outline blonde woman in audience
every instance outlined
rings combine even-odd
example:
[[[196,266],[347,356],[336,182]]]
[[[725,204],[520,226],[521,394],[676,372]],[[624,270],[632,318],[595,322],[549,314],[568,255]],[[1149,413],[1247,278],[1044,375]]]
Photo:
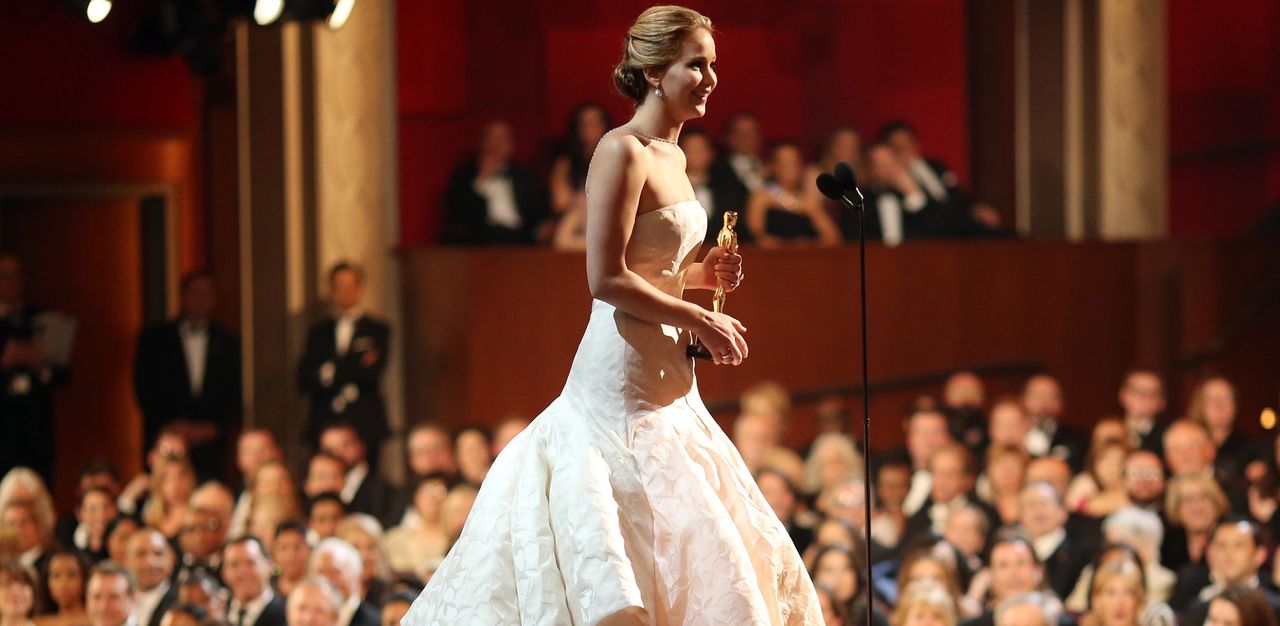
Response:
[[[1146,568],[1140,554],[1126,543],[1108,543],[1100,549],[1097,556],[1081,576],[1082,590],[1080,584],[1069,596],[1065,605],[1068,610],[1079,613],[1087,613],[1090,609],[1092,600],[1091,593],[1097,570],[1128,564],[1135,566],[1142,575],[1144,582],[1144,598],[1140,606],[1137,621],[1140,626],[1160,626],[1173,624],[1174,616],[1171,608],[1161,600],[1152,597],[1153,589],[1152,577]],[[1167,581],[1168,586],[1160,592],[1166,595],[1171,592],[1175,579]]]
[[[89,622],[85,604],[85,591],[89,566],[88,561],[79,553],[73,550],[59,550],[53,554],[42,569],[42,580],[47,599],[51,605],[44,607],[44,613],[35,619],[36,626],[86,626]]]
[[[387,583],[389,573],[380,542],[383,532],[381,524],[373,516],[361,513],[351,513],[339,523],[335,533],[336,537],[348,543],[358,551],[362,562],[360,598],[368,598],[373,604],[379,604]]]
[[[299,515],[301,511],[296,499],[272,494],[255,496],[249,517],[247,529],[247,534],[259,538],[264,548],[271,551],[275,533],[280,524]]]
[[[1025,481],[1027,467],[1031,460],[1030,456],[1023,448],[1007,445],[994,445],[988,450],[986,466],[982,475],[978,479],[976,491],[979,497],[993,507],[999,515],[1002,524],[1010,524],[1017,521],[1020,491]]]
[[[959,616],[954,596],[942,585],[932,580],[922,580],[909,585],[901,591],[899,601],[890,619],[891,626],[956,626],[959,620]]]
[[[414,491],[412,505],[415,515],[407,516],[402,524],[388,531],[383,540],[383,548],[388,557],[388,565],[394,573],[419,573],[427,569],[433,569],[445,555],[451,542],[443,517],[443,504],[449,492],[449,479],[443,474],[433,474],[421,480]]]
[[[1086,471],[1073,478],[1066,493],[1065,504],[1069,510],[1094,517],[1103,517],[1129,504],[1129,500],[1124,482],[1124,462],[1131,450],[1125,439],[1105,438],[1090,449],[1086,458]]]
[[[11,502],[18,500],[29,502],[32,507],[43,545],[52,545],[57,518],[57,514],[51,494],[40,475],[32,469],[24,467],[14,467],[0,481],[0,512]]]
[[[36,593],[36,581],[29,569],[13,561],[0,563],[0,626],[33,626],[31,619],[36,611],[37,600]]]
[[[1090,611],[1080,618],[1080,626],[1173,626],[1175,622],[1171,611],[1165,606],[1158,617],[1149,622],[1141,621],[1147,604],[1144,578],[1140,567],[1133,560],[1122,560],[1100,566],[1091,583]]]
[[[864,477],[863,459],[852,439],[841,433],[826,433],[816,438],[810,449],[809,455],[805,463],[804,478],[804,486],[808,493],[820,493],[827,488],[849,479],[860,479]]]
[[[39,519],[37,506],[31,500],[12,499],[0,511],[0,527],[12,529],[15,540],[14,550],[16,558],[23,567],[35,569],[45,560],[54,543],[51,530],[42,528]]]
[[[173,538],[178,534],[188,509],[188,501],[196,486],[196,479],[193,468],[185,458],[161,460],[152,470],[150,494],[142,511],[141,518],[144,524],[158,530],[168,538]]]
[[[281,461],[268,461],[260,466],[254,474],[251,483],[251,498],[268,497],[282,498],[293,502],[293,512],[291,516],[296,515],[301,508],[298,498],[299,491],[290,471]]]
[[[938,543],[933,546],[917,549],[904,558],[897,579],[899,590],[907,589],[914,583],[923,581],[938,584],[946,591],[954,608],[958,612],[958,603],[960,595],[957,567],[951,547],[944,543]],[[903,597],[898,597],[899,607],[903,602]]]
[[[1172,478],[1167,488],[1165,503],[1165,512],[1168,522],[1185,533],[1185,540],[1178,545],[1166,546],[1164,553],[1167,567],[1176,571],[1183,565],[1190,563],[1203,563],[1206,549],[1218,520],[1229,510],[1229,499],[1214,479],[1206,475],[1189,475]]]

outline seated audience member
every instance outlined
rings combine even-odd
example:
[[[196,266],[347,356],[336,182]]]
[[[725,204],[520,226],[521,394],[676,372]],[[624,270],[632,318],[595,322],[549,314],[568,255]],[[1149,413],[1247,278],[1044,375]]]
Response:
[[[171,585],[175,564],[174,553],[167,540],[159,531],[149,528],[143,528],[131,535],[128,544],[125,565],[136,583],[137,594],[132,616],[137,626],[158,626],[167,608],[176,602],[176,592]]]
[[[175,601],[169,612],[175,607],[182,605],[195,606],[203,610],[208,616],[220,619],[226,615],[226,604],[220,581],[201,570],[184,572],[175,582]]]
[[[983,475],[978,478],[975,493],[998,514],[998,524],[1010,524],[1015,522],[1018,514],[1019,494],[1025,481],[1027,467],[1030,462],[1030,457],[1021,446],[1017,447],[994,443],[988,450],[986,467]]]
[[[296,496],[291,495],[287,496],[276,494],[260,494],[254,498],[253,510],[250,515],[247,532],[241,534],[247,534],[259,537],[269,552],[271,548],[275,532],[281,522],[299,517],[302,513],[301,507]]]
[[[336,626],[377,626],[379,614],[377,609],[365,601],[361,594],[363,571],[362,559],[358,551],[348,543],[338,538],[330,538],[321,541],[313,550],[308,568],[309,576],[319,576],[328,580],[337,590],[341,599],[341,607]],[[298,592],[300,588],[295,588],[294,593]]]
[[[783,447],[780,444],[780,434],[775,421],[765,414],[743,412],[733,421],[732,440],[750,471],[755,472],[766,466],[768,458]]]
[[[153,441],[163,428],[172,430],[187,440],[190,460],[202,479],[225,479],[230,444],[241,417],[241,358],[238,338],[212,318],[216,305],[217,295],[212,275],[198,271],[187,274],[182,280],[180,292],[181,310],[176,318],[148,326],[138,336],[133,378],[135,395],[143,417],[144,441]]]
[[[157,529],[167,538],[177,538],[188,515],[190,498],[196,487],[196,477],[193,467],[183,458],[176,459],[162,459],[153,470],[150,491],[141,513],[141,521],[147,526]]]
[[[1067,462],[1074,472],[1082,468],[1088,443],[1087,438],[1080,432],[1061,422],[1064,406],[1061,388],[1057,380],[1047,375],[1038,375],[1029,378],[1023,389],[1022,402],[1032,423],[1032,428],[1025,441],[1029,453],[1034,457],[1054,456]]]
[[[833,604],[843,610],[843,614],[863,618],[867,613],[866,594],[860,592],[865,586],[865,563],[863,554],[840,546],[827,546],[818,551],[811,569],[811,578],[815,584],[831,590]],[[873,608],[873,623],[887,625],[888,621],[877,609]]]
[[[36,505],[33,501],[21,499],[11,499],[0,510],[0,522],[12,531],[15,541],[15,551],[22,566],[32,569],[40,568],[47,560],[53,549],[52,527],[47,527],[39,521],[40,516]]]
[[[161,465],[166,462],[175,461],[185,461],[187,457],[187,443],[181,435],[171,429],[162,429],[146,455],[144,470],[132,478],[121,491],[117,499],[117,507],[123,515],[138,516],[151,496]]]
[[[876,542],[889,548],[894,548],[899,544],[905,527],[907,517],[904,510],[904,504],[911,486],[912,470],[909,457],[904,453],[888,455],[878,463],[875,472],[876,481],[874,487],[875,506],[873,508],[871,535]]]
[[[984,203],[975,201],[960,189],[956,175],[940,160],[935,158],[927,158],[922,155],[919,139],[914,128],[904,120],[887,123],[880,131],[880,140],[890,146],[907,172],[933,201],[954,206],[962,218],[954,234],[960,236],[975,236],[998,234],[1001,220],[999,213]]]
[[[475,487],[465,483],[459,483],[450,489],[441,506],[441,513],[450,541],[450,547],[460,536],[476,498],[478,491]]]
[[[585,228],[586,204],[585,185],[589,163],[599,141],[612,126],[608,113],[602,106],[594,102],[585,102],[578,105],[570,115],[568,127],[557,156],[553,161],[549,178],[552,215],[560,220],[556,225],[551,241],[554,248],[564,250],[585,250]]]
[[[686,173],[693,188],[695,197],[708,216],[706,242],[713,246],[723,223],[723,214],[729,210],[739,210],[746,205],[747,192],[726,169],[713,169],[717,153],[714,143],[708,134],[701,130],[684,128],[679,139],[679,144],[686,157]],[[740,235],[740,241],[745,239]]]
[[[112,561],[105,561],[98,564],[92,569],[87,583],[86,608],[91,626],[124,626],[129,623],[135,626],[144,626],[144,622],[139,622],[133,619],[139,599],[134,577],[129,571]]]
[[[928,467],[931,477],[931,490],[929,496],[916,514],[907,520],[906,537],[914,538],[929,534],[940,537],[951,513],[967,506],[978,507],[987,519],[988,528],[995,526],[1000,515],[971,493],[975,480],[973,457],[967,448],[958,444],[948,444],[935,451],[929,460]]]
[[[306,540],[307,526],[299,520],[288,520],[278,525],[274,532],[274,536],[270,550],[271,559],[277,572],[273,581],[273,586],[280,596],[287,597],[293,590],[295,586],[305,578],[307,566],[311,552],[310,544]]]
[[[452,483],[448,475],[437,473],[423,478],[418,484],[413,497],[412,507],[400,525],[388,531],[382,539],[382,543],[388,565],[393,572],[419,574],[429,569],[433,570],[443,558],[451,543],[442,515],[442,506]]]
[[[1131,505],[1159,514],[1164,512],[1164,499],[1166,484],[1163,464],[1159,457],[1150,451],[1142,450],[1133,450],[1126,456],[1124,464],[1124,485],[1127,497]]]
[[[1207,429],[1201,424],[1187,420],[1180,420],[1171,423],[1164,432],[1162,440],[1165,463],[1172,477],[1197,474],[1204,474],[1213,476],[1214,458],[1216,451]]]
[[[890,147],[882,142],[869,147],[868,156],[870,185],[865,188],[869,191],[867,203],[868,235],[874,234],[888,246],[897,246],[905,240],[971,236],[976,233],[971,229],[972,223],[960,208],[948,202],[936,200],[929,196],[913,178]]]
[[[903,591],[890,620],[891,626],[957,626],[959,619],[958,611],[953,595],[942,585],[933,581],[920,581],[907,586]]]
[[[1067,533],[1068,514],[1060,495],[1052,485],[1042,482],[1032,482],[1024,486],[1020,498],[1020,525],[1031,540],[1039,561],[1044,564],[1049,588],[1060,598],[1068,595],[1088,562],[1096,546],[1084,538]]]
[[[941,398],[944,411],[948,414],[953,438],[976,451],[985,452],[988,442],[988,420],[985,408],[986,391],[982,379],[970,371],[958,371],[949,376],[945,382]]]
[[[425,422],[417,424],[411,428],[406,438],[407,444],[407,457],[409,468],[409,477],[412,484],[426,476],[438,473],[453,475],[458,471],[456,457],[454,456],[452,438],[448,430],[439,424]]]
[[[1193,594],[1183,614],[1183,622],[1189,624],[1204,624],[1210,602],[1229,585],[1241,585],[1258,591],[1275,614],[1280,618],[1280,596],[1260,583],[1259,570],[1268,557],[1268,549],[1260,526],[1253,522],[1240,518],[1232,518],[1219,523],[1216,527],[1206,553],[1206,558],[1209,574],[1208,583]],[[1179,579],[1179,592],[1184,592],[1197,581],[1189,577]]]
[[[199,487],[192,495],[182,530],[178,538],[179,557],[178,574],[194,570],[202,571],[216,579],[221,557],[220,550],[228,535],[228,529],[234,506],[233,494],[219,483],[209,482]]]
[[[1207,475],[1190,475],[1173,479],[1169,484],[1166,495],[1165,510],[1167,525],[1161,561],[1183,578],[1188,574],[1182,568],[1189,566],[1200,569],[1207,574],[1204,563],[1205,549],[1210,541],[1215,525],[1229,510],[1229,504],[1226,496],[1217,482]],[[1181,610],[1176,597],[1171,601],[1175,610]]]
[[[768,468],[764,468],[755,473],[755,479],[762,493],[772,509],[787,530],[797,552],[803,553],[813,540],[813,529],[797,524],[798,495],[789,478],[781,472]]]
[[[899,594],[895,600],[899,606],[903,601],[901,591],[918,582],[929,582],[941,585],[958,608],[958,603],[960,596],[961,581],[953,548],[944,542],[930,543],[916,543],[919,547],[909,550],[907,555],[903,558],[897,576],[897,589]]]
[[[55,531],[57,523],[57,514],[52,497],[40,475],[32,469],[24,467],[15,467],[7,471],[0,483],[0,515],[9,508],[12,503],[22,503],[30,513],[29,525],[25,523],[20,529],[16,528],[23,544],[22,565],[29,567],[35,567],[40,556],[46,551],[51,548],[56,540]],[[40,550],[34,552],[30,549],[39,544]],[[15,523],[6,519],[7,526]]]
[[[346,480],[348,468],[342,459],[330,453],[322,451],[312,456],[308,464],[308,469],[303,488],[303,494],[309,498],[314,498],[320,494],[327,493],[335,493],[341,496]],[[349,500],[343,499],[344,507]]]
[[[481,132],[476,153],[459,164],[450,176],[444,196],[445,220],[441,240],[448,245],[530,245],[536,242],[537,231],[546,217],[547,211],[541,186],[531,170],[514,161],[514,134],[509,124],[499,119],[485,124]]]
[[[255,428],[243,431],[238,438],[236,448],[236,467],[243,482],[243,489],[237,497],[229,532],[230,536],[239,536],[248,530],[249,516],[252,505],[252,493],[256,483],[256,477],[260,469],[269,463],[281,463],[283,455],[272,433],[265,429]]]
[[[340,492],[350,511],[371,515],[384,524],[389,520],[398,520],[401,511],[394,511],[399,500],[395,489],[378,474],[376,468],[371,467],[366,454],[366,445],[360,438],[355,428],[346,423],[336,423],[325,428],[321,433],[320,446],[323,451],[341,460],[347,468]]]
[[[1204,425],[1209,433],[1216,452],[1214,457],[1215,473],[1220,479],[1225,478],[1232,481],[1232,486],[1241,488],[1261,477],[1265,469],[1267,449],[1235,429],[1237,409],[1235,388],[1227,378],[1217,376],[1206,379],[1195,388],[1185,416],[1187,420]]]
[[[932,478],[929,468],[929,460],[937,450],[952,442],[946,416],[939,409],[915,409],[905,419],[906,441],[906,448],[910,458],[913,472],[910,489],[903,505],[903,511],[909,517],[917,513],[929,497],[932,487]]]
[[[1044,568],[1037,556],[1031,540],[1024,534],[1012,529],[1004,529],[996,533],[992,543],[987,569],[975,576],[966,595],[965,606],[972,605],[976,610],[977,616],[965,621],[966,626],[990,626],[993,622],[996,608],[1008,599],[1022,594],[1041,591],[1044,585]]]
[[[1144,567],[1144,574],[1147,581],[1148,601],[1166,603],[1171,596],[1177,580],[1176,574],[1161,564],[1160,557],[1160,549],[1164,534],[1164,529],[1160,518],[1154,513],[1130,506],[1121,509],[1109,515],[1103,523],[1104,541],[1113,544],[1124,544],[1133,550],[1139,558]]]
[[[339,590],[329,580],[315,575],[301,581],[287,597],[286,606],[286,623],[290,626],[345,626],[340,616],[345,608],[345,601]]]
[[[843,239],[855,241],[859,238],[857,212],[848,209],[840,202],[826,198],[822,195],[815,182],[820,173],[832,173],[837,164],[843,162],[849,165],[860,184],[865,185],[867,180],[867,166],[863,157],[861,136],[853,126],[842,125],[834,128],[826,135],[820,148],[818,162],[809,166],[803,178],[808,182],[808,191],[835,221]]]
[[[864,461],[853,440],[842,433],[827,433],[817,437],[810,448],[809,455],[805,462],[805,491],[809,493],[819,493],[828,487],[850,478],[864,478]]]
[[[100,459],[88,461],[81,469],[76,488],[76,497],[81,501],[87,492],[94,489],[105,490],[112,501],[112,509],[118,511],[116,501],[120,492],[119,478],[115,469],[111,464]],[[59,544],[63,546],[75,545],[75,536],[80,522],[76,516],[79,504],[76,511],[58,513],[55,529],[55,535]],[[109,522],[113,515],[106,520]]]
[[[464,428],[459,431],[455,439],[455,457],[457,461],[461,479],[479,487],[487,473],[492,462],[491,445],[490,437],[487,431],[480,427],[473,426]]]
[[[211,617],[203,607],[194,604],[178,603],[169,608],[161,619],[160,626],[200,626]]]
[[[1172,626],[1176,623],[1174,616],[1169,607],[1160,603],[1150,603],[1146,597],[1146,584],[1140,563],[1132,559],[1115,561],[1100,565],[1092,579],[1090,597],[1090,610],[1080,620],[1081,624],[1091,626]]]
[[[76,508],[76,518],[78,522],[73,531],[70,545],[86,553],[94,563],[108,557],[107,526],[118,514],[114,496],[106,488],[94,487],[83,493]]]
[[[230,540],[222,550],[222,565],[221,577],[230,595],[227,610],[227,621],[234,626],[286,626],[285,601],[275,593],[270,584],[272,565],[269,555],[262,543],[252,536],[245,536]]]
[[[348,510],[338,494],[334,492],[324,492],[312,498],[309,505],[307,538],[309,543],[313,545],[324,539],[335,536],[338,524],[349,514]]]
[[[521,432],[529,425],[529,421],[523,417],[515,416],[509,416],[501,421],[494,427],[493,436],[493,450],[492,455],[495,459],[511,440]]]
[[[399,626],[402,620],[407,613],[412,604],[416,599],[417,595],[408,591],[398,591],[389,595],[382,607],[380,615],[380,626]]]
[[[1128,498],[1124,482],[1124,462],[1130,450],[1126,442],[1120,441],[1108,440],[1091,449],[1086,460],[1086,471],[1075,477],[1070,483],[1066,494],[1065,503],[1068,509],[1093,517],[1103,517],[1128,504]]]
[[[90,564],[83,552],[64,548],[52,553],[41,571],[41,588],[45,592],[44,612],[33,621],[37,626],[82,626],[88,623],[88,616],[85,606],[85,593]]]
[[[961,560],[961,568],[971,573],[980,571],[984,565],[982,559],[988,539],[991,535],[992,521],[983,510],[972,504],[965,504],[951,513],[942,530],[942,538],[956,550]]]
[[[383,535],[382,527],[374,517],[365,514],[351,513],[340,522],[335,533],[336,537],[345,541],[358,550],[362,561],[361,596],[368,603],[376,608],[380,608],[382,599],[389,584],[389,572],[386,565],[386,559],[381,549],[380,540]]]
[[[4,626],[31,626],[39,598],[37,594],[37,583],[30,569],[14,561],[0,561],[0,623]]]
[[[1033,424],[1031,418],[1020,402],[1015,398],[1006,396],[997,400],[992,406],[986,421],[988,430],[987,435],[990,446],[1003,446],[1026,451],[1026,441],[1033,429]]]
[[[733,185],[737,198],[744,199],[764,187],[767,167],[761,157],[763,143],[758,120],[753,114],[739,112],[729,116],[722,127],[721,142],[724,148],[713,163],[711,175],[717,179],[725,181],[725,185]]]
[[[1226,587],[1210,602],[1205,623],[1210,626],[1277,626],[1277,618],[1260,591],[1241,584],[1233,584]]]
[[[1167,425],[1158,419],[1166,405],[1163,382],[1156,373],[1146,370],[1133,370],[1126,375],[1118,394],[1119,402],[1124,411],[1123,420],[1134,447],[1151,451],[1163,456],[1163,436]]]
[[[130,537],[142,526],[134,517],[120,515],[109,523],[107,531],[108,559],[118,564],[126,563],[127,557],[127,547]]]
[[[1088,613],[1091,607],[1093,585],[1096,578],[1096,573],[1104,569],[1127,565],[1135,566],[1141,575],[1144,587],[1144,598],[1138,608],[1137,623],[1141,625],[1172,625],[1174,621],[1174,614],[1170,607],[1162,601],[1151,597],[1154,585],[1163,583],[1155,583],[1144,566],[1144,562],[1136,551],[1126,543],[1109,543],[1102,547],[1090,565],[1086,568],[1066,604],[1068,609],[1081,613]],[[1168,593],[1167,587],[1163,593]]]
[[[1033,591],[1012,596],[1001,602],[994,611],[994,626],[1058,626],[1061,622],[1062,616],[1061,605],[1056,598],[1048,594],[1037,591]]]
[[[777,247],[794,243],[815,243],[826,246],[838,245],[841,241],[839,230],[820,202],[808,192],[808,186],[804,178],[805,166],[802,153],[796,144],[784,141],[773,148],[770,167],[771,176],[764,186],[749,197],[744,214],[746,230],[750,231],[754,241],[763,247]]]
[[[839,521],[856,534],[859,542],[865,541],[866,537],[865,525],[866,521],[865,499],[866,489],[863,480],[854,478],[845,480],[831,487],[819,494],[816,503],[817,511],[825,518],[823,522]],[[873,536],[871,543],[871,558],[873,563],[878,563],[894,557],[894,550],[879,543]],[[824,524],[819,523],[816,530],[820,530]],[[876,522],[873,515],[873,527]]]

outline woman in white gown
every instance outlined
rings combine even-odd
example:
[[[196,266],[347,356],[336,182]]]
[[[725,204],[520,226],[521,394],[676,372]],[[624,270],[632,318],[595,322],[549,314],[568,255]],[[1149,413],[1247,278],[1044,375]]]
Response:
[[[684,157],[676,143],[683,121],[701,117],[717,79],[710,20],[686,8],[665,6],[645,10],[628,32],[623,59],[613,74],[618,90],[635,101],[635,117],[601,139],[588,175],[587,270],[593,299],[590,320],[561,395],[501,452],[487,476],[461,536],[404,619],[401,626],[562,625],[624,624],[757,626],[822,624],[822,615],[812,583],[786,531],[761,494],[737,451],[709,414],[699,396],[687,347],[695,336],[711,350],[716,364],[738,365],[749,355],[741,322],[682,300],[684,288],[713,289],[719,279],[732,289],[742,280],[741,258],[714,247],[702,262],[695,262],[708,223],[684,172]]]

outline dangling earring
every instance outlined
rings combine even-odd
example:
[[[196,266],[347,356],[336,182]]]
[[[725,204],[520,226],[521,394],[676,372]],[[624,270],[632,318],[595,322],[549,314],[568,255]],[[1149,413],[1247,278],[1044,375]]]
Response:
[[[654,95],[659,98],[662,98],[662,92],[660,88],[655,87],[654,91]]]

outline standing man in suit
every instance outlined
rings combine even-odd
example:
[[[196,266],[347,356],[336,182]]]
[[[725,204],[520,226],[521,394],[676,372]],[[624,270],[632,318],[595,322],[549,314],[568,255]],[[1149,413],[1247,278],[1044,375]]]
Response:
[[[222,550],[222,562],[221,579],[230,592],[230,601],[228,605],[227,620],[231,626],[286,626],[285,601],[274,594],[270,582],[272,565],[261,542],[253,536],[242,536],[229,541]]]
[[[67,381],[68,368],[49,362],[37,336],[38,318],[45,311],[24,302],[24,276],[21,262],[14,254],[0,252],[0,476],[17,466],[29,467],[38,472],[47,484],[53,484],[53,471],[55,455],[55,437],[51,390]]]
[[[391,331],[387,324],[366,314],[360,304],[363,291],[363,269],[344,261],[333,267],[329,274],[332,312],[330,317],[313,326],[308,333],[305,350],[298,372],[300,388],[311,398],[307,436],[313,447],[318,445],[321,433],[331,424],[345,422],[353,425],[369,449],[369,466],[376,468],[381,445],[389,433],[385,408],[380,389],[381,377],[386,365]]]
[[[216,304],[216,291],[210,274],[198,271],[184,277],[181,284],[181,310],[176,318],[144,328],[138,340],[134,372],[135,395],[143,416],[146,445],[150,446],[162,429],[169,427],[187,440],[193,465],[202,478],[226,480],[231,444],[242,413],[240,351],[237,338],[211,318]]]

